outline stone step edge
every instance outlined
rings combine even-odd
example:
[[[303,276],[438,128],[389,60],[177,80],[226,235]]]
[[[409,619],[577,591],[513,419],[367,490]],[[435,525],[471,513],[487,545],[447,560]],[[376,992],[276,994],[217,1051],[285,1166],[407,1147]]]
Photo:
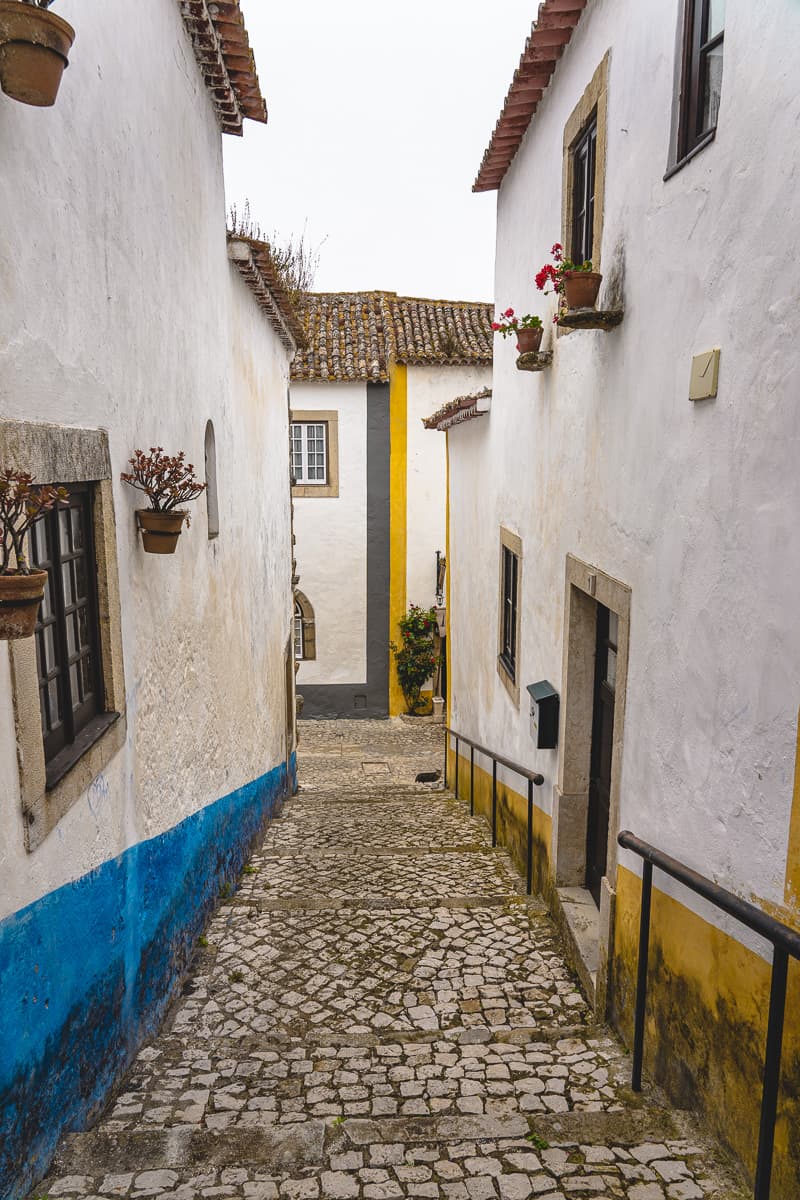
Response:
[[[695,1138],[682,1114],[654,1106],[612,1113],[573,1113],[534,1117],[440,1116],[375,1119],[371,1118],[319,1119],[262,1128],[232,1128],[216,1131],[179,1127],[161,1131],[139,1130],[105,1133],[97,1129],[67,1136],[51,1167],[49,1176],[92,1175],[133,1171],[212,1167],[266,1167],[275,1172],[293,1172],[323,1165],[332,1154],[375,1144],[442,1145],[464,1142],[517,1142],[531,1135],[550,1145],[625,1146]]]
[[[270,850],[265,849],[254,853],[253,858],[261,860],[290,859],[317,860],[327,858],[335,858],[346,861],[389,856],[415,858],[430,856],[463,854],[465,855],[482,854],[503,860],[508,854],[503,848],[493,848],[485,843],[473,842],[422,847],[389,845],[384,842],[375,842],[361,841],[357,847],[342,845],[335,848],[311,851],[302,849]]]
[[[214,1040],[213,1045],[204,1045],[198,1057],[223,1056],[231,1059],[248,1057],[260,1051],[284,1050],[293,1047],[351,1047],[355,1049],[372,1049],[389,1045],[420,1045],[444,1042],[461,1046],[472,1045],[526,1045],[540,1043],[550,1045],[573,1039],[610,1041],[619,1047],[620,1057],[626,1057],[628,1053],[607,1026],[593,1023],[577,1024],[569,1026],[518,1027],[514,1028],[487,1026],[461,1027],[435,1031],[382,1030],[380,1034],[371,1033],[349,1034],[336,1031],[314,1029],[303,1035],[278,1032],[239,1039],[224,1037]],[[166,1058],[177,1058],[187,1047],[188,1038],[169,1032],[148,1045],[163,1050]]]
[[[239,893],[223,901],[219,910],[246,909],[256,913],[283,912],[330,912],[346,910],[359,911],[393,911],[399,913],[422,910],[431,911],[513,907],[527,908],[533,916],[550,919],[543,903],[516,892],[481,895],[419,897],[415,898],[381,897],[360,898],[356,897],[322,897],[302,896],[271,900],[250,898]]]

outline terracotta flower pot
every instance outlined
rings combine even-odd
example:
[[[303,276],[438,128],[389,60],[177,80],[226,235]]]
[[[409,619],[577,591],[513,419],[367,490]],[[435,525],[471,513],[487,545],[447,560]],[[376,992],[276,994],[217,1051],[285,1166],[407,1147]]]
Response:
[[[76,32],[66,21],[44,9],[14,0],[0,0],[0,87],[10,97],[23,103],[40,107],[52,106],[55,102],[63,73],[68,64],[68,57]]]
[[[37,570],[28,575],[17,574],[0,575],[0,639],[5,641],[26,638],[33,635],[48,576],[46,571]]]
[[[183,511],[174,511],[163,513],[157,513],[150,510],[137,510],[138,523],[142,533],[143,548],[146,552],[157,554],[174,554],[187,513]]]
[[[603,276],[598,272],[579,271],[577,272],[565,272],[563,277],[566,303],[569,309],[592,308],[596,302]]]
[[[540,348],[544,331],[542,327],[528,327],[517,330],[517,348],[520,353],[538,352]]]

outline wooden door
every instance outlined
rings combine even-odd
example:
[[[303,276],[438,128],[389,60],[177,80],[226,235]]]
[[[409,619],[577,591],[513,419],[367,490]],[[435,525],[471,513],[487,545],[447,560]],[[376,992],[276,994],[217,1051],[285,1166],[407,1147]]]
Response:
[[[613,744],[618,624],[617,615],[598,603],[597,608],[597,626],[588,819],[586,885],[599,907],[601,881],[606,869],[608,841]]]

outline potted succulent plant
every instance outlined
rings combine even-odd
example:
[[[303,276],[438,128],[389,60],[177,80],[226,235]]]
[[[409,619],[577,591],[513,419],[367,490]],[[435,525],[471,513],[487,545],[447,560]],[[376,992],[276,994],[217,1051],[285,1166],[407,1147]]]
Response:
[[[594,308],[602,280],[602,274],[593,271],[591,261],[576,263],[564,257],[562,244],[556,242],[551,249],[553,261],[544,265],[534,278],[537,288],[547,294],[554,292],[559,295],[559,312],[554,320],[558,320],[562,309]]]
[[[52,106],[55,102],[63,73],[68,64],[68,57],[76,32],[65,20],[47,11],[53,0],[0,0],[0,87],[10,97],[23,103],[40,107]]]
[[[34,632],[40,604],[43,597],[48,576],[46,571],[29,568],[25,550],[27,534],[36,520],[67,499],[66,489],[45,485],[34,488],[31,474],[6,468],[0,474],[0,640],[13,640],[31,636]]]
[[[516,318],[513,308],[509,308],[502,313],[498,321],[492,322],[491,328],[494,332],[498,332],[505,338],[515,333],[517,337],[517,349],[519,353],[536,352],[540,349],[543,333],[542,319],[535,315],[527,314],[520,318]]]
[[[121,474],[122,481],[145,494],[149,501],[149,508],[136,511],[144,549],[147,553],[170,554],[175,552],[184,521],[190,525],[189,513],[181,506],[195,499],[207,488],[196,480],[193,464],[185,462],[185,451],[173,456],[165,455],[161,447],[151,447],[148,455],[137,449],[129,462],[132,471]]]

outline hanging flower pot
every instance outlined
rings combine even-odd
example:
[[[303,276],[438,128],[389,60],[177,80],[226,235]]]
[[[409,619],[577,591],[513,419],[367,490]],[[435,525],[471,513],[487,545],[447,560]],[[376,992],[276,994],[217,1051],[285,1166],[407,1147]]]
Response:
[[[520,353],[538,352],[541,345],[544,329],[541,326],[537,327],[524,327],[517,330],[517,348]]]
[[[184,522],[188,515],[185,511],[176,512],[158,513],[148,510],[137,510],[136,515],[142,535],[143,548],[147,553],[160,554],[171,554],[175,553]]]
[[[595,306],[602,280],[602,274],[587,270],[572,271],[566,270],[563,274],[563,284],[566,303],[569,309],[591,308]]]
[[[179,506],[199,497],[207,486],[196,481],[193,464],[185,462],[185,452],[181,451],[175,456],[166,455],[160,447],[152,447],[148,455],[137,449],[129,462],[132,471],[121,474],[122,481],[144,493],[150,502],[151,508],[136,510],[144,550],[148,553],[171,554],[175,552],[184,522],[190,524],[189,512]]]
[[[28,574],[17,573],[0,575],[0,640],[5,641],[27,638],[33,635],[38,617],[39,607],[43,598],[48,576],[46,571],[35,570]]]
[[[68,57],[76,32],[65,20],[26,0],[0,0],[0,88],[11,98],[26,104],[41,107],[51,107],[55,102],[63,73],[68,64]]]

